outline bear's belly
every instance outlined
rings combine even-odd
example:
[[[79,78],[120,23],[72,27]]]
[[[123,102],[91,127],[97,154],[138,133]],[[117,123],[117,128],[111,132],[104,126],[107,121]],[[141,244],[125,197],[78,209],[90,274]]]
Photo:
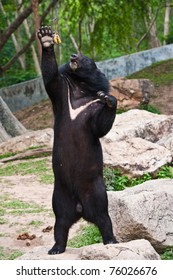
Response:
[[[82,133],[80,130],[75,132],[68,129],[64,135],[58,129],[57,134],[55,129],[55,135],[53,151],[53,168],[56,182],[57,180],[60,184],[62,182],[67,185],[71,187],[75,186],[84,182],[90,181],[102,173],[102,167],[103,163],[101,146],[99,140],[88,136],[88,133]]]

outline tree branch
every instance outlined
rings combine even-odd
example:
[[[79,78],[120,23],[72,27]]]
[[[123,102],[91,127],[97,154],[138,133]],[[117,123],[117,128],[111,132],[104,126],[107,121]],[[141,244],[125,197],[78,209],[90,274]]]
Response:
[[[148,28],[146,32],[141,38],[138,43],[136,48],[138,49],[136,50],[139,50],[139,46],[140,46],[142,42],[146,37],[150,31],[157,18],[158,14],[159,11],[161,7],[159,6],[156,11],[156,13]]]
[[[10,24],[8,28],[3,32],[0,38],[0,50],[1,50],[11,35],[22,23],[26,17],[27,18],[32,12],[32,9],[30,5],[28,8],[27,8],[20,14],[19,15],[15,20],[14,22]],[[43,0],[39,0],[39,3],[43,2],[41,1]]]
[[[35,39],[35,33],[34,31],[30,38],[28,42],[14,57],[5,65],[0,67],[0,76],[6,71],[16,62],[20,55],[21,55],[28,50],[28,49],[32,43]],[[44,13],[40,19],[41,24],[43,22],[45,18],[53,7],[54,7],[57,1],[58,0],[53,0],[49,5],[47,8],[47,9]]]
[[[34,155],[34,157],[43,155],[44,156],[48,156],[52,154],[52,149],[50,148],[46,148],[47,147],[43,148],[40,148],[32,150],[28,150],[24,152],[20,153],[10,157],[6,158],[0,160],[0,163],[4,163],[17,160],[25,159],[29,157],[33,157]]]

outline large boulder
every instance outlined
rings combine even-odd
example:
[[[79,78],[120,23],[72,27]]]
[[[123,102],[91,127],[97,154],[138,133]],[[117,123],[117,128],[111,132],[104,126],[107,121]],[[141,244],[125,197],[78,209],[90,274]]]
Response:
[[[139,176],[144,174],[144,173],[157,171],[160,167],[172,161],[173,153],[173,116],[162,115],[158,115],[142,110],[135,109],[122,114],[118,115],[110,132],[106,136],[101,139],[103,149],[104,163],[112,166],[112,167],[121,169],[126,174],[133,176]]]
[[[114,232],[119,242],[126,242],[131,240],[140,239],[147,239],[157,251],[161,251],[165,248],[169,246],[173,246],[173,179],[160,179],[158,180],[154,180],[148,181],[140,185],[127,189],[123,191],[115,192],[108,192],[109,206],[109,212],[112,220]]]
[[[99,244],[95,244],[79,248],[80,249],[70,248],[66,249],[65,253],[58,255],[48,255],[47,252],[50,249],[46,247],[36,247],[29,252],[25,254],[17,259],[24,260],[37,260],[41,259],[52,260],[159,260],[160,257],[151,245],[147,240],[136,240],[131,242],[116,244],[111,244],[107,245]]]
[[[150,99],[150,97],[153,93],[154,89],[154,87],[150,80],[144,79],[133,79],[119,78],[115,78],[110,81],[111,89],[111,95],[115,96],[117,98],[118,102],[118,108],[126,109],[130,109],[138,107],[141,104],[148,104]]]
[[[115,245],[113,244],[105,245],[101,244],[97,244],[84,247],[81,253],[81,259],[84,260],[158,260],[161,258],[160,257],[148,241],[143,239],[144,240],[135,240],[130,242],[124,243],[120,243]]]

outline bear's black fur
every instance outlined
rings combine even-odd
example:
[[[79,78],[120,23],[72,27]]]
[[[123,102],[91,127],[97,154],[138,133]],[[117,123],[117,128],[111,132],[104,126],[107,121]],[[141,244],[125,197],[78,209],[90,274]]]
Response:
[[[55,179],[53,197],[53,208],[56,219],[54,229],[55,244],[48,253],[51,254],[57,254],[65,251],[69,231],[70,227],[82,217],[86,220],[93,223],[98,226],[102,236],[104,244],[113,243],[117,242],[113,234],[111,221],[108,212],[108,206],[107,195],[103,178],[103,162],[101,144],[99,138],[107,134],[111,128],[115,117],[117,103],[115,98],[109,95],[109,86],[108,81],[105,76],[97,67],[93,60],[80,54],[71,56],[70,62],[64,65],[58,69],[53,46],[53,37],[51,28],[47,27],[43,27],[37,32],[42,46],[42,74],[46,90],[51,100],[54,113],[54,135],[53,158],[53,169]]]

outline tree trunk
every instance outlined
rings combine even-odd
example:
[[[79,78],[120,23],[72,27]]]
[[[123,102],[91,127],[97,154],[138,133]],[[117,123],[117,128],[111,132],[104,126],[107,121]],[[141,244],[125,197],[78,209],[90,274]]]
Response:
[[[164,40],[163,44],[166,45],[166,38],[169,33],[169,29],[170,13],[171,9],[170,0],[166,0],[166,7],[165,12],[164,27]]]
[[[39,61],[34,45],[31,45],[32,55],[34,63],[35,69],[36,72],[39,77],[41,75],[41,71]],[[28,23],[27,19],[25,19],[24,22],[23,22],[26,33],[28,39],[30,39],[31,35],[31,34]],[[21,9],[23,12],[22,1],[22,0],[18,0],[19,5],[21,5]]]
[[[35,33],[37,33],[37,31],[38,31],[40,27],[40,23],[39,12],[38,7],[39,5],[38,0],[31,0],[31,5],[34,17],[34,25]],[[39,57],[40,61],[41,59],[41,48],[39,40],[37,36],[36,37],[36,41]]]
[[[26,133],[27,130],[26,129],[16,118],[12,113],[5,102],[4,102],[2,98],[0,96],[0,143],[1,143],[7,140],[12,137],[13,137]]]
[[[14,33],[13,32],[12,37],[13,42],[16,52],[18,52],[21,48],[21,47],[18,43],[18,42]],[[3,14],[7,19],[8,28],[10,26],[11,24],[11,23],[7,16],[7,15],[3,7],[2,2],[0,2],[0,8]],[[24,58],[23,58],[21,55],[18,59],[22,69],[25,70],[26,68],[26,66]]]
[[[41,71],[39,61],[34,45],[31,45],[32,55],[34,63],[36,73],[40,76],[41,75]],[[31,35],[28,24],[26,18],[24,21],[24,25],[25,29],[28,39],[32,36]]]
[[[154,21],[149,30],[150,38],[150,47],[153,48],[160,47],[161,45],[159,40],[157,36],[157,33],[156,22]],[[148,12],[149,14],[149,23],[147,20],[146,23],[147,28],[149,28],[150,24],[152,21],[152,19],[153,17],[151,8],[150,7]]]

